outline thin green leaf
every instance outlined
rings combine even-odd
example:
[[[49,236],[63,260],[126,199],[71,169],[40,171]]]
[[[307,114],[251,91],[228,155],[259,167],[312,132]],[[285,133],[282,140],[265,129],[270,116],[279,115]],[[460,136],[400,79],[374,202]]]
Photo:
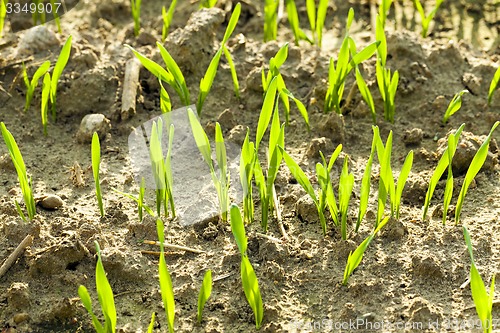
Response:
[[[104,206],[102,201],[102,197],[100,185],[99,169],[101,156],[100,153],[100,145],[98,133],[94,132],[92,139],[91,151],[92,161],[92,167],[95,184],[96,196],[101,216],[102,218],[104,215]]]
[[[175,82],[175,85],[172,85],[179,95],[183,104],[187,106],[190,104],[190,94],[188,89],[186,85],[185,79],[179,67],[175,61],[170,54],[160,42],[157,42],[156,44],[160,51],[160,53],[165,63],[168,70],[171,74]]]
[[[193,135],[196,143],[200,151],[205,162],[209,167],[212,172],[214,170],[213,166],[211,152],[210,143],[208,138],[196,115],[191,108],[188,108],[188,114],[190,122]]]
[[[395,203],[396,218],[399,219],[399,213],[402,194],[404,188],[408,177],[412,167],[413,159],[413,151],[410,151],[407,156],[404,163],[399,176],[398,179],[396,187],[396,195],[394,199]]]
[[[256,150],[258,151],[260,143],[268,126],[271,119],[274,108],[276,98],[277,88],[277,79],[273,78],[267,90],[265,95],[264,100],[257,127],[256,136]]]
[[[161,295],[165,310],[168,325],[169,329],[169,333],[173,333],[174,331],[175,307],[175,303],[171,278],[166,264],[164,253],[164,226],[162,221],[158,218],[156,223],[157,227],[158,238],[160,243],[159,275],[160,287]]]
[[[223,45],[222,48],[227,61],[230,68],[233,84],[235,95],[238,98],[240,98],[239,85],[236,68],[231,55],[229,51],[225,45]]]
[[[204,276],[203,282],[201,287],[198,299],[198,305],[197,309],[198,309],[197,317],[198,323],[201,323],[202,319],[202,315],[204,307],[211,294],[212,290],[212,272],[211,270],[207,270]]]
[[[47,130],[48,120],[48,111],[49,99],[51,95],[51,77],[49,73],[45,73],[43,81],[42,89],[41,108],[41,115],[43,130],[44,135],[48,134]]]
[[[222,49],[219,49],[212,59],[206,72],[204,76],[200,82],[200,92],[198,98],[197,107],[198,115],[201,115],[201,111],[205,100],[207,96],[210,91],[213,84],[215,78],[222,53]]]
[[[255,321],[256,325],[256,329],[259,329],[261,326],[263,318],[263,304],[259,287],[257,278],[253,268],[249,260],[246,256],[243,256],[241,263],[241,276],[243,288],[248,302],[254,313]]]
[[[232,204],[230,209],[231,221],[230,220],[231,225],[231,229],[239,249],[241,255],[245,255],[247,250],[247,238],[245,233],[245,229],[241,215],[238,206],[234,204]]]
[[[500,123],[498,120],[492,127],[489,134],[483,143],[477,151],[469,167],[464,180],[459,196],[456,207],[455,214],[455,222],[457,226],[460,218],[461,211],[465,198],[468,189],[473,180],[482,167],[487,157],[488,153],[489,145],[493,132]]]
[[[498,84],[500,80],[500,66],[496,71],[494,75],[490,84],[488,96],[488,106],[490,106],[493,99],[494,92],[495,92],[498,87]]]
[[[226,44],[234,30],[238,22],[241,11],[241,4],[237,3],[234,9],[226,29],[222,42],[223,45]]]
[[[60,77],[63,71],[66,66],[70,56],[72,40],[72,36],[70,35],[65,43],[62,48],[53,70],[51,82],[50,93],[50,98],[52,106],[52,115],[54,122],[55,120],[56,104],[57,88]]]
[[[280,147],[280,149],[283,155],[283,158],[293,176],[302,187],[315,203],[319,202],[318,201],[314,189],[311,184],[308,178],[301,168],[285,150]]]
[[[105,272],[102,262],[101,258],[101,254],[99,244],[95,241],[96,250],[98,257],[96,268],[96,287],[98,295],[99,301],[103,314],[105,318],[105,331],[114,333],[116,330],[116,325],[117,319],[113,293]]]

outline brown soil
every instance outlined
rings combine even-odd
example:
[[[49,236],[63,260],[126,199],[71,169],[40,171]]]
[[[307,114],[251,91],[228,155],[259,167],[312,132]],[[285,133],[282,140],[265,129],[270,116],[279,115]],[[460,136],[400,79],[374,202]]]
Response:
[[[13,200],[23,200],[5,145],[0,144],[0,261],[7,257],[28,233],[35,237],[32,245],[0,281],[0,329],[5,332],[92,332],[91,320],[77,296],[78,285],[86,285],[97,308],[94,241],[100,242],[104,266],[114,292],[120,332],[145,332],[152,312],[158,313],[154,332],[165,332],[167,328],[158,282],[158,256],[142,254],[141,250],[158,251],[155,246],[142,244],[142,239],[156,240],[156,229],[153,217],[138,223],[135,203],[112,190],[138,194],[127,144],[131,129],[160,114],[158,84],[146,70],[141,70],[137,114],[126,120],[119,119],[125,62],[133,56],[123,44],[129,44],[149,56],[159,59],[155,45],[161,34],[160,0],[143,2],[142,34],[135,39],[128,0],[103,1],[83,0],[62,19],[61,42],[41,44],[18,55],[17,47],[24,32],[8,33],[0,43],[0,118],[15,136],[33,180],[35,196],[56,194],[64,200],[63,208],[51,211],[38,207],[36,219],[26,224],[18,217]],[[455,166],[455,202],[469,162],[500,113],[500,92],[496,92],[492,106],[485,105],[489,84],[500,58],[499,28],[500,4],[497,0],[445,1],[438,13],[429,38],[420,38],[419,19],[410,2],[398,2],[390,12],[388,26],[389,66],[400,71],[395,124],[383,121],[381,99],[376,87],[373,58],[362,66],[379,112],[378,123],[384,141],[391,129],[394,133],[393,170],[397,176],[407,152],[412,148],[416,158],[404,194],[400,221],[392,220],[370,245],[359,268],[354,273],[346,287],[341,285],[347,255],[373,230],[378,182],[378,162],[374,167],[369,211],[358,233],[351,232],[348,241],[342,241],[330,218],[327,237],[323,237],[314,207],[283,164],[276,184],[288,241],[284,241],[275,218],[271,219],[267,238],[261,235],[259,202],[255,202],[257,221],[247,227],[250,259],[258,277],[265,308],[262,332],[349,331],[356,322],[358,331],[411,332],[423,325],[423,331],[474,331],[469,325],[477,323],[469,286],[461,286],[467,281],[470,263],[461,228],[450,219],[445,227],[441,224],[443,181],[438,185],[427,221],[421,221],[421,211],[428,182],[442,151],[447,133],[466,123]],[[322,112],[327,83],[329,57],[337,55],[349,6],[355,7],[356,19],[351,32],[360,46],[373,39],[370,24],[374,9],[368,1],[353,1],[329,8],[323,51],[304,43],[292,45],[282,73],[290,91],[307,105],[312,126],[309,133],[295,108],[285,132],[286,148],[313,178],[320,148],[328,157],[341,142],[356,180],[349,219],[354,224],[358,212],[360,182],[370,150],[372,135],[371,116],[356,89],[343,117]],[[172,277],[176,304],[175,331],[242,332],[254,330],[253,315],[245,299],[239,276],[239,256],[229,225],[209,217],[188,223],[165,219],[167,242],[205,250],[203,254],[169,250],[166,260]],[[224,60],[203,109],[202,122],[210,129],[219,120],[230,145],[239,145],[247,125],[254,137],[262,100],[261,70],[285,41],[294,41],[285,18],[281,20],[278,42],[262,43],[262,4],[257,1],[244,1],[241,19],[229,44],[242,86],[241,99],[234,97],[228,64]],[[205,19],[187,25],[189,17],[198,11],[198,4],[180,0],[166,45],[184,72],[194,103],[199,82],[221,40],[232,8],[232,1],[219,1],[219,8],[196,13]],[[477,266],[487,284],[499,268],[500,224],[498,147],[494,141],[490,146],[490,157],[468,193],[461,220],[471,232]],[[59,83],[57,122],[49,125],[49,136],[43,136],[39,113],[40,93],[38,88],[30,111],[23,113],[25,90],[20,73],[23,59],[31,74],[45,58],[54,61],[67,35],[73,35],[72,55]],[[101,175],[106,215],[100,219],[90,166],[90,144],[77,141],[80,120],[88,113],[101,113],[111,120],[111,129],[102,141]],[[196,324],[197,296],[205,270],[211,269],[216,280],[200,326]],[[462,89],[467,89],[462,108],[445,126],[440,121],[450,98]],[[194,179],[208,170],[186,168],[183,181],[202,188]],[[174,109],[182,106],[174,91],[170,91]],[[337,162],[332,177],[336,187],[341,163]],[[300,6],[301,23],[308,22],[304,6]],[[350,74],[346,86],[346,97],[355,79]],[[196,149],[187,160],[202,161]],[[148,191],[147,204],[154,206],[153,192]],[[179,210],[190,208],[189,200],[179,203]],[[495,305],[493,318],[500,317]],[[207,202],[216,200],[210,193]]]

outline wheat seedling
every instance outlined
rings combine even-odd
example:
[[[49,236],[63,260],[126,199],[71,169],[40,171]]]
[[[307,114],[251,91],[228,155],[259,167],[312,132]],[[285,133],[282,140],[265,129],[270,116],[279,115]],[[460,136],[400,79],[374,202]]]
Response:
[[[381,221],[372,234],[365,239],[356,249],[353,253],[353,251],[350,252],[346,265],[343,277],[342,285],[347,285],[349,278],[357,267],[358,267],[362,260],[364,253],[371,242],[375,236],[388,221],[390,217],[385,217],[383,221]]]
[[[43,130],[44,135],[48,134],[47,130],[48,120],[48,111],[50,95],[51,83],[51,77],[49,73],[45,73],[43,80],[42,90],[41,107],[41,115]]]
[[[468,92],[467,90],[463,90],[455,94],[453,98],[450,102],[444,115],[442,120],[443,124],[447,122],[450,117],[454,114],[461,108],[462,102],[462,98],[463,94]]]
[[[498,120],[492,127],[487,137],[481,146],[480,146],[472,160],[468,169],[457,201],[455,213],[455,222],[457,226],[458,224],[463,204],[465,200],[465,196],[470,185],[475,177],[482,167],[487,157],[489,148],[489,144],[493,133],[496,128],[500,123]]]
[[[252,141],[251,143],[249,137],[250,132],[247,127],[247,132],[242,148],[240,158],[240,181],[242,185],[243,193],[243,200],[244,220],[247,224],[253,222],[254,218],[254,205],[252,195],[252,180],[254,173],[254,167],[256,160],[256,154],[255,145]]]
[[[102,218],[104,215],[104,208],[101,191],[100,182],[99,172],[101,155],[100,150],[100,145],[98,133],[94,132],[92,139],[91,151],[92,163],[92,167],[95,184],[96,196],[101,216]]]
[[[373,161],[375,154],[376,149],[376,145],[378,137],[375,135],[373,135],[371,150],[369,159],[368,159],[363,176],[361,185],[360,194],[360,204],[357,222],[356,223],[355,231],[357,232],[360,226],[361,222],[365,215],[368,207],[368,203],[370,190],[371,186],[370,179],[371,181],[371,173]]]
[[[55,65],[52,74],[50,88],[50,97],[52,117],[55,123],[56,117],[56,102],[58,83],[61,75],[66,66],[70,56],[71,50],[72,40],[72,36],[70,35],[65,43],[62,48]]]
[[[339,183],[338,195],[339,201],[339,209],[341,217],[341,231],[342,239],[345,240],[347,239],[347,219],[349,202],[351,197],[354,184],[354,175],[348,171],[348,156],[346,155],[344,159],[343,167],[341,173]]]
[[[276,40],[277,34],[278,18],[278,14],[279,0],[265,0],[264,7],[264,43],[272,40]]]
[[[235,7],[230,19],[223,38],[220,49],[216,53],[212,59],[206,72],[200,83],[200,91],[197,103],[197,111],[199,116],[201,115],[201,111],[205,100],[210,91],[215,78],[220,60],[223,52],[228,62],[233,80],[233,84],[236,96],[239,97],[239,85],[235,66],[229,51],[227,50],[226,44],[233,32],[238,21],[241,11],[241,5],[239,2]]]
[[[285,0],[286,9],[288,16],[288,20],[293,33],[294,34],[295,44],[298,45],[300,40],[306,40],[312,44],[314,42],[308,38],[304,31],[300,28],[298,12],[294,0]]]
[[[332,57],[330,58],[328,82],[328,87],[325,98],[325,102],[324,109],[326,114],[334,110],[341,115],[342,112],[341,107],[341,103],[347,76],[351,71],[353,69],[362,62],[370,58],[374,54],[380,42],[374,42],[365,47],[363,50],[352,55],[350,60],[350,55],[356,48],[351,46],[356,45],[349,35],[349,30],[354,18],[354,11],[351,7],[346,23],[346,33],[339,52],[336,65]]]
[[[156,222],[157,230],[158,237],[160,245],[159,274],[159,278],[160,288],[162,300],[165,310],[169,331],[169,333],[173,333],[174,331],[175,307],[175,303],[171,278],[166,264],[164,250],[164,226],[162,220],[158,218]]]
[[[210,170],[211,177],[219,199],[219,210],[222,221],[227,221],[227,217],[229,205],[229,200],[228,193],[230,181],[227,165],[226,151],[221,128],[219,123],[216,123],[215,139],[216,161],[217,159],[218,172],[216,172],[212,159],[212,154],[209,140],[196,115],[190,107],[188,111],[189,120],[191,125],[192,133],[203,159],[208,166]]]
[[[426,195],[423,209],[423,213],[422,220],[424,221],[426,218],[429,206],[435,189],[444,172],[452,162],[452,160],[458,144],[460,136],[465,125],[466,124],[462,124],[455,132],[456,133],[448,135],[453,136],[453,140],[449,139],[448,143],[448,147],[443,153],[431,177]],[[446,214],[446,211],[443,212]]]
[[[26,111],[29,109],[33,96],[35,90],[38,85],[39,80],[47,73],[50,67],[50,61],[47,60],[36,70],[30,82],[26,68],[23,62],[22,69],[23,79],[27,89],[26,94],[26,101],[24,111]]]
[[[363,100],[365,101],[369,108],[372,115],[372,119],[374,124],[376,124],[376,112],[373,98],[371,93],[365,81],[362,76],[360,71],[358,67],[356,67],[356,82],[361,95],[362,95]]]
[[[36,207],[32,189],[31,177],[28,177],[24,161],[18,146],[12,134],[6,127],[4,123],[0,121],[0,128],[5,143],[7,147],[12,161],[16,170],[25,205],[27,210],[28,219],[32,220],[36,214]],[[15,201],[17,211],[22,219],[26,222],[26,218],[20,207],[19,203]]]
[[[436,0],[435,6],[429,14],[428,16],[425,15],[425,11],[420,1],[421,0],[414,0],[415,6],[420,15],[422,28],[422,36],[423,38],[427,37],[430,23],[434,17],[437,12],[437,11],[444,0]]]
[[[197,316],[198,323],[201,324],[202,319],[202,315],[204,307],[211,294],[212,290],[212,272],[211,270],[207,270],[204,276],[198,299]]]
[[[257,278],[254,270],[249,260],[246,252],[248,243],[242,218],[238,206],[233,204],[231,207],[230,217],[231,215],[231,228],[242,258],[241,263],[241,278],[244,291],[247,300],[254,314],[256,329],[259,329],[262,323],[264,311],[261,295]]]
[[[104,326],[97,318],[92,309],[92,302],[89,294],[85,286],[81,285],[79,286],[78,293],[85,308],[92,318],[93,325],[98,333],[115,333],[117,318],[113,292],[106,275],[102,262],[99,244],[95,240],[95,244],[98,257],[96,268],[96,287],[98,295],[98,298],[104,318]]]
[[[169,205],[173,217],[176,217],[173,193],[173,178],[171,168],[171,158],[174,133],[174,124],[169,125],[167,154],[165,158],[164,157],[162,149],[163,127],[163,121],[159,117],[158,122],[154,122],[151,129],[150,146],[150,157],[152,169],[152,173],[155,181],[156,191],[156,200],[157,216],[160,216],[162,203],[163,204],[165,216],[168,216],[168,209]]]
[[[322,46],[322,39],[324,24],[328,7],[328,0],[319,0],[318,6],[316,12],[316,7],[315,0],[306,0],[306,8],[311,29],[314,42],[321,48]]]
[[[155,321],[155,312],[152,312],[151,320],[149,325],[148,328],[147,332],[149,333],[153,333]]]
[[[172,0],[172,1],[169,7],[168,11],[167,11],[165,6],[162,7],[162,17],[163,21],[162,32],[162,43],[165,43],[173,17],[177,3],[177,0]]]
[[[488,106],[490,106],[493,99],[493,96],[495,91],[498,87],[498,84],[500,80],[500,66],[496,71],[491,81],[488,96]]]
[[[387,19],[387,13],[388,13],[393,1],[394,0],[381,0],[381,2],[379,6],[379,15],[381,19],[382,27],[385,27],[386,17]]]
[[[131,11],[134,22],[134,35],[137,37],[139,35],[140,29],[140,23],[141,5],[141,1],[143,0],[130,0],[131,7]]]
[[[493,328],[492,310],[493,306],[495,283],[495,275],[492,276],[490,288],[488,296],[486,287],[476,267],[473,255],[473,251],[471,243],[470,235],[466,227],[464,225],[463,230],[465,240],[471,260],[470,279],[470,284],[472,296],[481,325],[484,333],[491,333]]]

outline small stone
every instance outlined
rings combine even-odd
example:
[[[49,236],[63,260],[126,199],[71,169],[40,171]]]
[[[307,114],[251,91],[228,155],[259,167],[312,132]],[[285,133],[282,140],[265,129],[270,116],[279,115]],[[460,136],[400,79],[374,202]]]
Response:
[[[55,210],[63,206],[64,203],[62,199],[58,196],[53,194],[48,194],[50,195],[43,196],[42,198],[38,198],[37,203],[41,205],[43,208],[51,210]]]
[[[306,156],[310,158],[316,158],[320,157],[320,151],[324,153],[325,155],[327,151],[333,151],[334,148],[332,142],[326,138],[324,137],[320,137],[322,138],[316,138],[312,139],[306,152]]]
[[[90,143],[94,132],[98,133],[100,139],[103,140],[106,136],[111,128],[110,121],[102,114],[88,114],[82,119],[79,130],[77,134],[77,141],[81,143]]]
[[[476,95],[480,95],[481,93],[481,83],[482,79],[471,73],[464,73],[463,77],[462,78],[462,82],[467,89],[473,94]]]
[[[313,201],[309,195],[305,195],[297,201],[295,206],[298,217],[301,221],[308,223],[316,223],[319,219],[316,207]]]
[[[243,144],[244,141],[246,136],[247,131],[245,127],[242,125],[237,125],[231,129],[229,133],[228,138],[227,140],[235,143],[239,145]]]
[[[19,309],[25,309],[30,306],[30,302],[29,287],[27,283],[19,282],[14,282],[7,291],[7,300],[8,304],[14,308]]]
[[[25,34],[21,38],[18,45],[17,52],[17,57],[23,57],[29,55],[36,54],[41,52],[46,51],[55,46],[59,46],[60,42],[57,37],[56,34],[44,25],[39,25],[27,30]]]
[[[344,117],[334,112],[332,112],[326,116],[328,118],[323,120],[318,131],[321,136],[325,137],[330,138],[333,143],[343,143],[345,139],[345,132]]]
[[[413,129],[405,131],[403,137],[403,142],[407,145],[419,145],[421,142],[423,138],[423,130],[419,128],[413,128]]]
[[[142,31],[141,31],[137,37],[137,40],[138,44],[143,46],[148,45],[155,45],[157,40],[153,35],[148,32]]]
[[[440,95],[436,97],[432,104],[433,108],[437,111],[442,111],[443,113],[446,109],[449,102],[449,101],[446,100],[445,96],[441,95]]]
[[[225,109],[219,116],[217,120],[223,129],[230,129],[234,127],[237,123],[234,117],[234,116],[233,112],[229,109]]]

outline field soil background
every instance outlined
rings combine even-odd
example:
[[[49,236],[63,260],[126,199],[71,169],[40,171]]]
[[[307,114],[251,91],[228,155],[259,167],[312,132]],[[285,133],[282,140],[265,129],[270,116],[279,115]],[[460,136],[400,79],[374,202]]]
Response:
[[[349,323],[357,322],[356,331],[404,332],[480,331],[468,281],[470,262],[461,227],[454,224],[452,206],[445,226],[441,221],[445,180],[439,181],[427,220],[422,221],[422,208],[429,180],[445,146],[448,133],[466,123],[454,161],[455,191],[451,205],[455,203],[469,163],[495,121],[500,120],[500,90],[495,93],[491,107],[486,106],[489,85],[500,60],[500,1],[447,0],[441,5],[427,38],[420,37],[420,19],[411,1],[396,0],[389,13],[386,31],[388,42],[388,67],[401,73],[393,125],[383,119],[383,105],[375,80],[375,57],[363,63],[361,69],[374,96],[382,140],[393,130],[393,172],[397,178],[407,152],[414,150],[414,164],[404,191],[400,220],[391,219],[368,247],[362,262],[345,287],[341,284],[347,257],[371,232],[375,221],[379,166],[376,158],[373,167],[369,210],[357,234],[352,229],[358,215],[360,183],[371,150],[372,118],[356,87],[353,72],[347,78],[343,115],[323,113],[330,57],[336,59],[345,31],[345,22],[350,6],[356,11],[351,33],[359,47],[374,40],[372,25],[378,6],[368,1],[330,1],[322,50],[303,41],[296,47],[285,15],[280,19],[277,41],[263,42],[263,1],[242,1],[242,14],[228,46],[233,56],[241,86],[241,98],[235,98],[228,63],[223,59],[200,119],[213,139],[214,123],[219,120],[228,146],[241,147],[248,126],[254,139],[263,97],[261,71],[285,42],[290,42],[288,59],[280,69],[289,90],[307,106],[311,124],[310,132],[294,106],[285,133],[285,148],[307,173],[316,188],[314,172],[320,149],[328,159],[339,143],[344,149],[331,174],[336,191],[343,160],[347,157],[356,181],[349,211],[349,238],[345,242],[329,216],[327,235],[323,236],[315,207],[283,162],[276,183],[285,238],[274,216],[265,235],[260,226],[260,203],[255,192],[256,222],[246,227],[249,238],[248,254],[258,277],[264,304],[263,332],[355,331]],[[158,256],[140,251],[159,251],[157,246],[144,244],[143,240],[157,240],[155,219],[147,216],[139,223],[136,203],[112,189],[137,195],[139,187],[134,178],[127,140],[132,130],[160,114],[158,81],[145,69],[141,69],[136,113],[123,120],[120,112],[125,63],[134,56],[124,43],[162,63],[155,42],[161,38],[161,7],[170,1],[143,0],[141,34],[136,38],[128,0],[83,0],[61,19],[62,35],[51,22],[29,41],[27,30],[13,33],[7,24],[4,38],[0,40],[0,118],[17,140],[33,183],[36,198],[55,193],[65,202],[57,211],[38,206],[35,219],[25,224],[18,215],[13,200],[22,201],[18,180],[5,145],[0,143],[0,263],[10,254],[27,234],[35,236],[32,244],[7,273],[0,278],[0,332],[93,332],[92,321],[79,300],[78,285],[86,285],[98,309],[95,287],[95,240],[100,243],[104,267],[115,295],[119,332],[146,332],[153,311],[157,313],[154,332],[168,331],[158,283]],[[217,210],[216,198],[197,148],[184,156],[186,169],[174,181],[179,195],[198,189],[178,203],[178,211],[187,214],[195,208],[207,213],[191,219],[165,219],[167,242],[203,250],[201,254],[167,249],[166,260],[172,279],[176,304],[175,329],[179,332],[247,332],[255,330],[253,314],[245,298],[240,279],[240,256],[229,226],[209,212]],[[200,80],[218,48],[235,2],[221,0],[215,8],[200,10],[197,1],[179,1],[165,46],[180,66],[195,104]],[[498,131],[493,135],[488,160],[468,191],[460,222],[470,229],[477,267],[487,285],[500,267],[500,193]],[[59,83],[56,123],[51,121],[44,137],[40,117],[40,83],[29,111],[23,112],[26,91],[21,74],[23,61],[31,75],[44,60],[55,60],[67,36],[73,35],[71,57]],[[103,122],[101,177],[106,214],[101,219],[96,200],[91,167],[90,140],[78,131],[84,115],[102,113],[110,122]],[[197,299],[203,276],[207,269],[213,270],[213,293],[206,306],[201,325],[196,322]],[[453,94],[465,89],[462,108],[444,125],[441,119]],[[307,32],[308,22],[304,1],[297,1],[301,25]],[[175,92],[168,88],[174,110],[183,106]],[[147,190],[146,204],[155,208],[154,191]],[[190,137],[189,128],[177,130],[179,137]],[[492,318],[500,318],[500,312],[495,301]],[[234,202],[242,202],[241,193],[235,193]],[[238,183],[239,175],[235,170],[230,176]],[[434,1],[424,1],[428,10]]]

